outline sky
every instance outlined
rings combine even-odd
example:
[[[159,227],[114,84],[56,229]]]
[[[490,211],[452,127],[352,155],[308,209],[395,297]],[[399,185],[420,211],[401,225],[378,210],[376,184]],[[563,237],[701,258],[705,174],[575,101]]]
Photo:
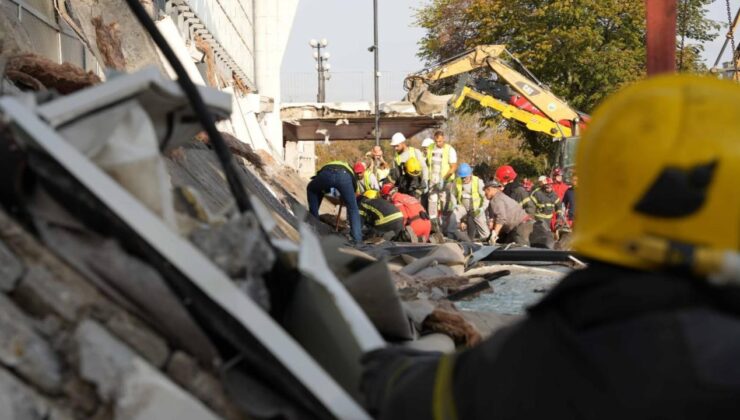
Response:
[[[331,78],[326,85],[326,101],[373,101],[373,54],[367,50],[373,44],[373,0],[300,0],[282,67],[282,96],[284,102],[316,101],[317,74],[309,40],[326,38],[328,42],[327,50],[330,54]],[[418,40],[423,36],[424,31],[414,26],[414,9],[427,2],[419,0],[378,0],[380,83],[380,101],[401,100],[404,94],[402,86],[405,75],[418,70],[422,67],[421,61],[416,57]]]
[[[326,86],[326,98],[327,102],[344,101],[373,101],[373,54],[366,49],[373,43],[373,25],[372,0],[300,0],[282,67],[282,96],[284,102],[316,102],[317,84],[317,74],[309,40],[325,38],[329,41],[326,50],[330,53],[331,77]],[[419,41],[425,32],[414,25],[416,10],[430,0],[378,0],[379,46],[381,78],[380,85],[380,101],[401,100],[404,94],[403,81],[405,75],[423,68],[423,64],[416,55]],[[725,38],[723,29],[715,41],[705,44],[704,58],[707,65],[712,65]],[[727,18],[724,0],[716,0],[708,8],[710,18],[726,24]],[[733,14],[740,6],[740,0],[729,0]],[[722,61],[727,61],[730,55],[727,50]],[[740,32],[737,41],[740,46]]]

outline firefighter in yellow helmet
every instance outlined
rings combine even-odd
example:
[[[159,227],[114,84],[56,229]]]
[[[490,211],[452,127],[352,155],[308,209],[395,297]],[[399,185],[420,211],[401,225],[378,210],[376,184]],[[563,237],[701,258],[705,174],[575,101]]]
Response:
[[[426,191],[426,184],[423,178],[423,170],[422,163],[415,157],[409,157],[403,165],[403,171],[399,179],[396,183],[399,192],[413,196],[419,200]]]
[[[622,419],[736,419],[740,390],[740,192],[736,182],[740,177],[740,85],[706,77],[664,76],[637,83],[610,98],[599,108],[578,147],[576,162],[580,180],[575,248],[588,262],[588,267],[571,273],[536,305],[528,309],[528,317],[501,330],[477,347],[450,356],[386,349],[365,355],[366,369],[362,386],[371,412],[380,419],[437,418],[451,419],[490,418],[517,419],[549,418]],[[619,185],[615,187],[615,174],[619,174]]]

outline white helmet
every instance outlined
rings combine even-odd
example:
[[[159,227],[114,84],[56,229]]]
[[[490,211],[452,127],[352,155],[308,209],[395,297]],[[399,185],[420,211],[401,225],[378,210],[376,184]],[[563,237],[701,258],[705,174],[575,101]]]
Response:
[[[400,132],[397,132],[392,136],[391,141],[391,146],[395,146],[405,142],[406,140],[405,136]]]
[[[428,137],[424,139],[421,144],[421,147],[426,148],[434,144],[434,141],[430,138]]]

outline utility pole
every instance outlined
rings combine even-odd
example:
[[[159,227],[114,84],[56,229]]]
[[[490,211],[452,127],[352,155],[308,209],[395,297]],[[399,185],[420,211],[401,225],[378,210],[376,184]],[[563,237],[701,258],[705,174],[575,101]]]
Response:
[[[374,53],[374,103],[375,125],[375,143],[378,147],[380,140],[380,126],[379,103],[379,80],[380,76],[379,65],[378,36],[378,0],[373,0],[373,11],[374,33],[374,37],[373,46],[368,49]]]
[[[322,48],[326,48],[328,46],[328,42],[324,37],[319,41],[312,39],[309,41],[309,45],[316,50],[313,54],[313,56],[316,62],[316,67],[318,79],[318,85],[317,102],[321,103],[325,103],[325,83],[330,77],[328,73],[330,69],[330,64],[327,62],[330,57],[329,52],[325,51],[322,54]]]

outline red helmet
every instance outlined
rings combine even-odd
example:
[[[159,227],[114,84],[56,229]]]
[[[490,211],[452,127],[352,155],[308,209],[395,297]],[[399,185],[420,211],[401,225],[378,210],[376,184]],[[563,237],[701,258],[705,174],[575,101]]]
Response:
[[[562,171],[561,168],[557,167],[553,169],[552,174],[553,177],[560,175],[562,175]]]
[[[380,192],[381,196],[386,197],[391,194],[391,193],[395,186],[393,183],[385,183],[382,187]]]
[[[504,183],[514,180],[518,176],[512,166],[508,165],[498,167],[495,173],[495,177],[499,182]]]
[[[365,164],[363,162],[359,162],[358,160],[357,164],[356,162],[353,169],[356,174],[362,174],[365,172],[366,168]]]

